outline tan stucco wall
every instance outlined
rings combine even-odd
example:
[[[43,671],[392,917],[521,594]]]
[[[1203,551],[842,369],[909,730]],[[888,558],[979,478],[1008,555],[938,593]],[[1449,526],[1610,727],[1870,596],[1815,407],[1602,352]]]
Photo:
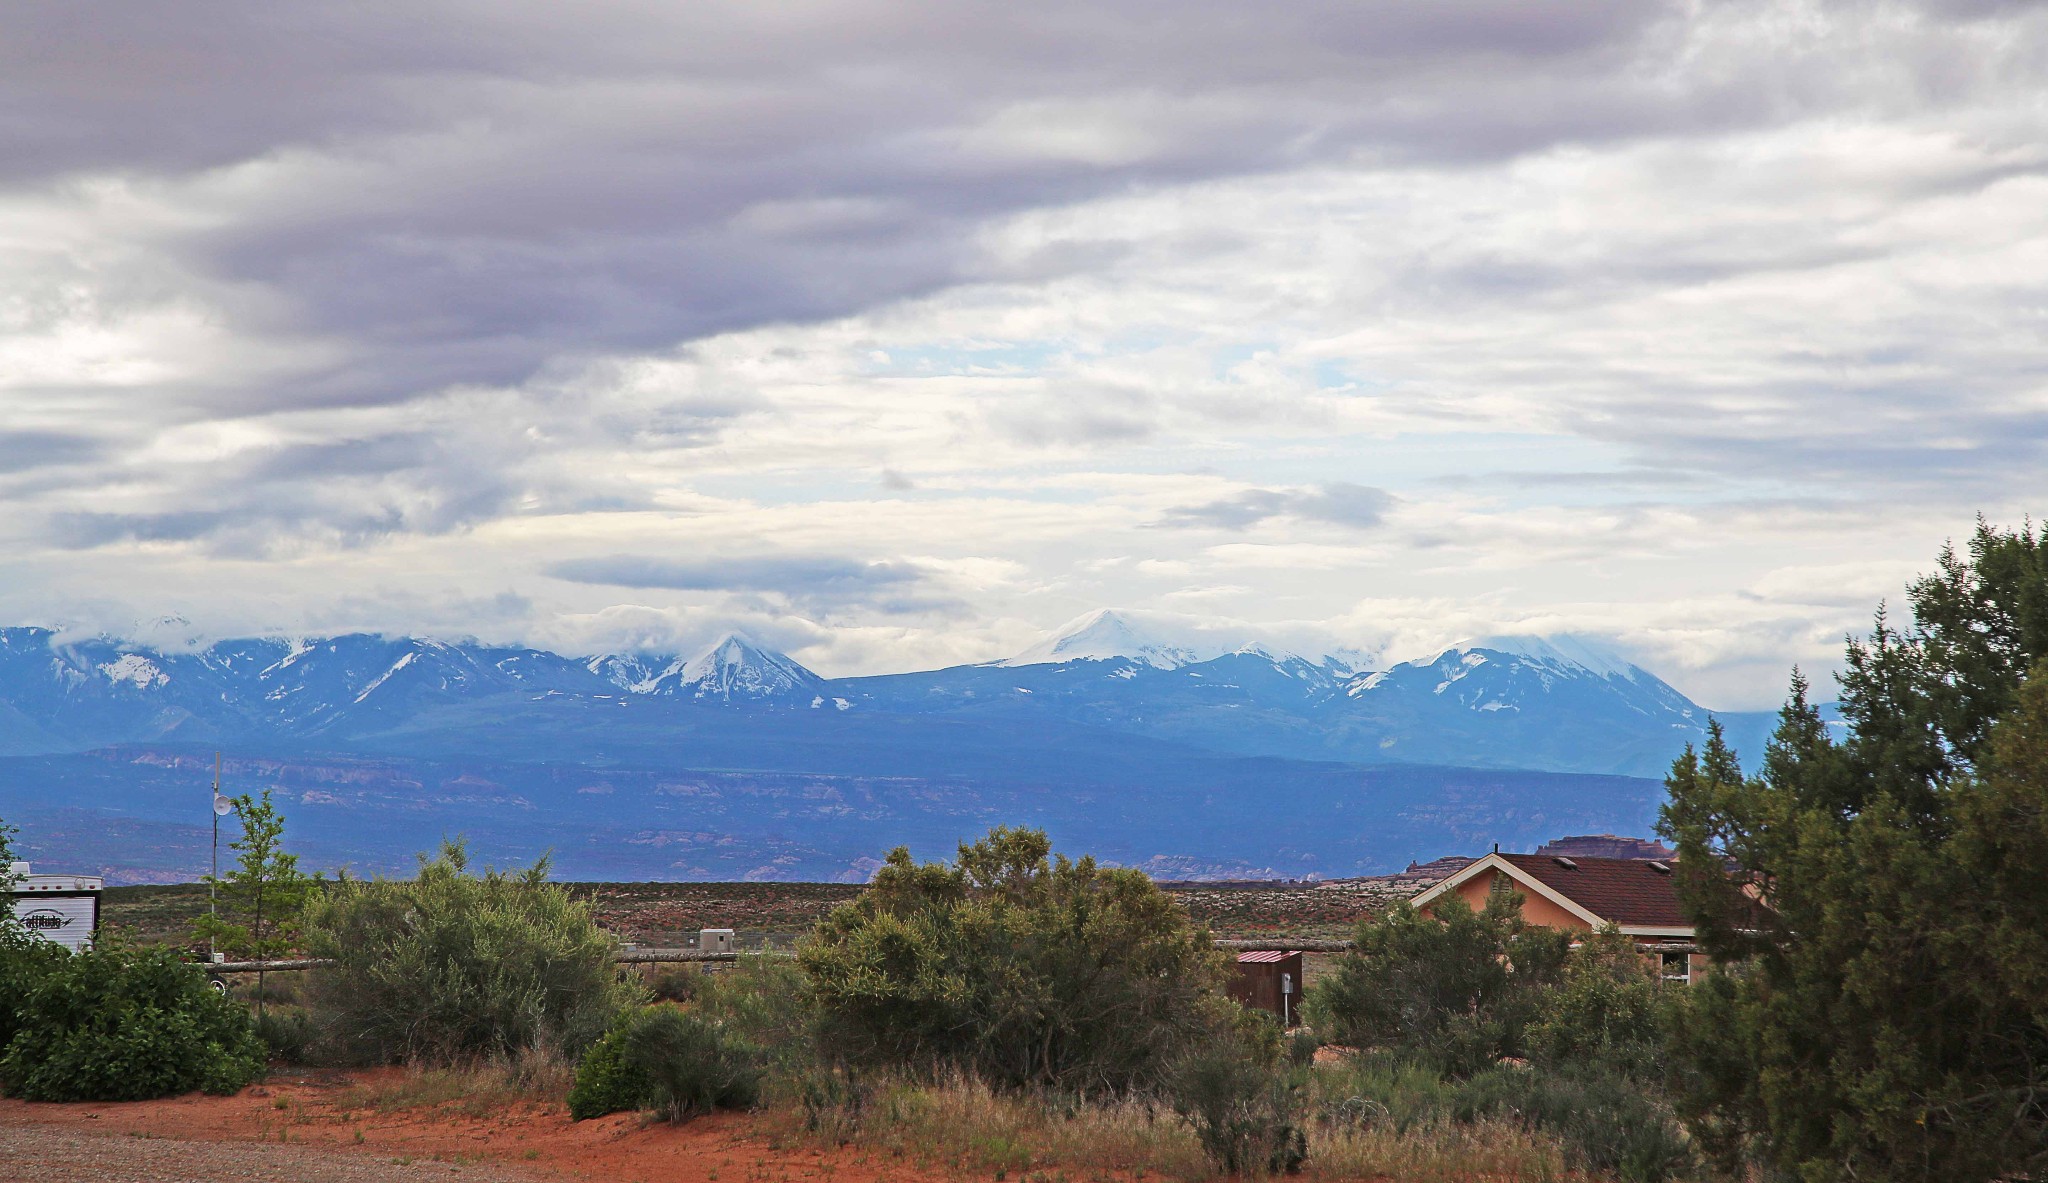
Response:
[[[1584,932],[1591,931],[1591,926],[1541,895],[1520,880],[1511,878],[1514,888],[1524,897],[1523,916],[1527,922],[1540,926]],[[1453,890],[1475,911],[1482,910],[1485,906],[1496,874],[1481,873]]]

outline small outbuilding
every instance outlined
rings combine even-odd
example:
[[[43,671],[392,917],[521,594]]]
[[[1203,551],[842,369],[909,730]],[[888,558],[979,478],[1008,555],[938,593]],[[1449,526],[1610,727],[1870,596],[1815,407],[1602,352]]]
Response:
[[[1264,1010],[1272,1014],[1287,1028],[1300,1023],[1300,1006],[1303,983],[1304,954],[1299,951],[1246,951],[1238,954],[1235,977],[1227,990],[1231,997],[1249,1008]]]
[[[19,862],[9,865],[14,886],[10,894],[11,911],[16,922],[32,934],[78,953],[91,947],[99,926],[99,904],[104,885],[103,877],[65,874],[33,874],[29,863]]]

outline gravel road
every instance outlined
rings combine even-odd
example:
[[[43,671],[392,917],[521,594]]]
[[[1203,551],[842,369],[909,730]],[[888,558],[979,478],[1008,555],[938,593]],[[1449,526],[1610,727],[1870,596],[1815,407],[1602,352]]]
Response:
[[[541,1177],[493,1164],[419,1161],[405,1165],[367,1152],[270,1143],[190,1141],[80,1132],[60,1127],[0,1124],[0,1183],[395,1183],[535,1183]]]

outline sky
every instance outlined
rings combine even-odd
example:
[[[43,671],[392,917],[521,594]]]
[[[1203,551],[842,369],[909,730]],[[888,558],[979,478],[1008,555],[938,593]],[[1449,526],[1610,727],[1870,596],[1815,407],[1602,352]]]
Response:
[[[2048,504],[2048,6],[1987,0],[1845,3],[1455,0],[1260,5],[1193,0],[1066,3],[300,3],[15,2],[0,51],[0,621],[150,638],[381,631],[524,643],[570,653],[678,650],[739,628],[834,676],[1003,658],[1088,610],[1113,606],[1401,659],[1477,633],[1573,633],[1603,639],[1713,708],[1772,706],[1794,662],[1817,672],[1979,515],[2010,525]]]

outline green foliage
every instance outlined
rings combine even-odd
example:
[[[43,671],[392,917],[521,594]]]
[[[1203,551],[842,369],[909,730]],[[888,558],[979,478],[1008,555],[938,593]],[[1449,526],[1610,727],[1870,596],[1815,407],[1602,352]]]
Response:
[[[549,1047],[573,1054],[594,1041],[639,992],[615,971],[612,939],[592,921],[589,908],[546,880],[546,860],[518,873],[470,873],[464,847],[450,842],[431,860],[422,855],[418,877],[408,881],[343,879],[308,903],[305,924],[306,951],[338,963],[313,974],[311,1008],[328,1035],[345,1053],[382,1062],[450,1063]]]
[[[1683,1107],[1701,1143],[1732,1170],[1746,1160],[1811,1181],[1913,1179],[1989,1180],[2035,1174],[2048,1164],[2048,1095],[2041,1086],[2048,1049],[2048,779],[2048,538],[1980,525],[1965,558],[1945,549],[1936,572],[1911,586],[1913,625],[1899,630],[1881,612],[1871,638],[1851,644],[1840,686],[1847,735],[1835,742],[1798,679],[1756,776],[1744,777],[1717,731],[1673,765],[1662,829],[1679,847],[1681,886],[1708,948],[1737,970],[1691,1000],[1676,1034]]]
[[[750,1107],[758,1101],[762,1087],[764,1055],[758,1048],[738,1038],[717,1021],[670,1006],[650,1006],[631,1012],[587,1052],[568,1098],[571,1114],[577,1121],[629,1109],[655,1109],[674,1122],[721,1109]]]
[[[19,832],[18,828],[0,819],[0,894],[11,891],[16,883],[12,865],[18,859],[12,840]],[[0,914],[0,931],[15,926],[13,913],[9,910]]]
[[[656,1000],[680,1003],[688,1003],[696,998],[705,975],[700,967],[691,965],[665,967],[650,976],[648,983],[650,993]]]
[[[1649,1084],[1662,1083],[1667,1073],[1666,1041],[1672,1000],[1685,988],[1666,986],[1658,970],[1638,949],[1634,940],[1611,928],[1588,937],[1567,959],[1560,983],[1543,994],[1538,1016],[1525,1031],[1526,1054],[1538,1064],[1555,1070],[1585,1065]]]
[[[8,919],[0,924],[0,1052],[4,1050],[19,1028],[22,1020],[22,1009],[34,987],[54,968],[64,963],[70,955],[65,948],[38,936],[12,921],[11,912]]]
[[[1511,1117],[1556,1136],[1564,1147],[1567,1163],[1576,1169],[1612,1175],[1628,1183],[1659,1183],[1691,1174],[1696,1165],[1696,1154],[1676,1119],[1636,1082],[1599,1068],[1585,1067],[1559,1073],[1498,1067],[1463,1081],[1452,1097],[1450,1111],[1457,1120],[1470,1121],[1486,1115]]]
[[[1520,915],[1521,896],[1496,889],[1483,910],[1475,913],[1454,894],[1436,903],[1433,919],[1402,903],[1360,924],[1352,951],[1338,958],[1333,968],[1310,992],[1304,1008],[1312,1025],[1329,1041],[1398,1051],[1459,1075],[1477,1071],[1505,1056],[1523,1053],[1525,1032],[1541,1008],[1546,989],[1558,980],[1570,943],[1566,933],[1525,924]]]
[[[195,935],[232,959],[266,960],[280,957],[296,948],[302,911],[314,881],[297,870],[297,856],[282,850],[284,822],[272,803],[270,790],[266,789],[259,800],[246,794],[233,798],[243,834],[229,843],[240,858],[227,875],[205,879],[213,889],[217,914],[201,915],[194,924]]]
[[[267,1050],[269,1058],[291,1064],[306,1064],[314,1041],[314,1034],[307,1016],[300,1010],[266,1010],[258,1012],[254,1021],[254,1030]]]
[[[639,1108],[646,1102],[651,1090],[646,1078],[629,1067],[626,1060],[627,1022],[634,1012],[630,1012],[587,1050],[577,1069],[574,1085],[566,1098],[572,1119],[579,1121]]]
[[[1307,1155],[1306,1134],[1300,1123],[1302,1075],[1279,1069],[1279,1036],[1269,1016],[1245,1012],[1227,1035],[1190,1051],[1176,1066],[1171,1083],[1171,1099],[1176,1112],[1191,1124],[1209,1161],[1232,1175],[1298,1173]]]
[[[107,947],[57,959],[41,973],[19,1006],[22,1022],[0,1059],[0,1081],[9,1093],[37,1101],[122,1101],[176,1095],[198,1089],[213,1093],[233,1093],[263,1075],[263,1049],[243,1008],[213,992],[200,968],[180,961],[172,950]]]
[[[1490,1118],[1514,1121],[1555,1138],[1572,1168],[1639,1183],[1656,1183],[1692,1173],[1698,1157],[1673,1112],[1661,1100],[1657,1092],[1593,1062],[1559,1068],[1495,1066],[1463,1079],[1446,1079],[1432,1066],[1388,1053],[1365,1055],[1340,1068],[1326,1070],[1321,1120],[1330,1125],[1381,1126],[1411,1138],[1445,1123],[1474,1124]]]
[[[1185,1050],[1229,1026],[1233,1007],[1221,993],[1226,962],[1180,906],[1136,870],[1101,868],[1091,859],[1052,858],[1043,832],[998,828],[980,842],[961,846],[957,863],[914,865],[905,849],[896,849],[862,896],[828,916],[798,956],[820,1011],[820,1036],[829,1054],[848,1064],[893,1067],[933,1076],[957,1071],[1001,1088],[1039,1087],[1086,1095],[1160,1086]]]

